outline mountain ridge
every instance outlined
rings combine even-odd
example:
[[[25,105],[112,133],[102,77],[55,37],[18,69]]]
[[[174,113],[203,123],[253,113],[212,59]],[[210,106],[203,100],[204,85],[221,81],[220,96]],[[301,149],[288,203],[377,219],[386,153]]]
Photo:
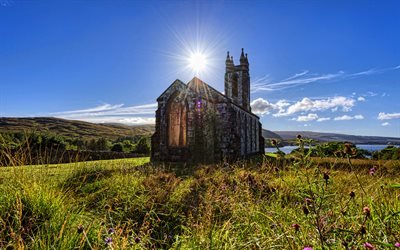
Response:
[[[138,125],[132,126],[116,123],[95,123],[51,117],[0,117],[0,132],[24,132],[33,130],[43,132],[50,132],[66,136],[87,139],[102,137],[113,139],[125,136],[151,136],[154,132],[155,125]],[[375,136],[368,136],[352,135],[336,133],[305,131],[274,131],[263,129],[262,133],[265,139],[276,139],[282,141],[287,141],[294,140],[299,133],[303,138],[307,138],[322,142],[341,141],[347,141],[358,144],[395,144],[400,145],[400,138],[395,137]]]

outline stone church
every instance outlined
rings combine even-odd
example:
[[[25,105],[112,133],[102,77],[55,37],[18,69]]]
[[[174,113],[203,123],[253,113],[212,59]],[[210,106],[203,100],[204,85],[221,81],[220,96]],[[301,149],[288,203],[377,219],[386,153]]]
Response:
[[[232,161],[254,155],[264,153],[264,139],[262,135],[262,127],[258,117],[251,112],[250,101],[250,85],[249,64],[247,56],[242,49],[239,65],[235,65],[228,52],[226,60],[225,85],[225,94],[221,93],[196,77],[186,84],[179,80],[175,80],[157,99],[158,107],[156,114],[156,123],[155,132],[152,137],[151,144],[152,149],[151,156],[151,161],[186,162],[205,162]]]

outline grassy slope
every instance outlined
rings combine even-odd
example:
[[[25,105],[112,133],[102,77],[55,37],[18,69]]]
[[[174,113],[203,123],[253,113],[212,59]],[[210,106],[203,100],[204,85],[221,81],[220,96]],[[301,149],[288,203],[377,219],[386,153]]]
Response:
[[[104,137],[110,139],[115,139],[121,136],[150,135],[154,132],[154,126],[149,125],[137,126],[130,126],[111,124],[98,124],[80,121],[60,119],[60,118],[45,117],[29,118],[0,118],[0,132],[21,132],[34,130],[39,131],[49,131],[61,135],[69,137],[87,139]]]
[[[399,173],[400,162],[372,162],[379,167],[374,176],[368,175],[368,166],[358,161],[356,170],[352,171],[342,166],[336,170],[333,160],[330,170],[318,168],[318,162],[312,159],[300,160],[293,165],[280,166],[275,163],[239,163],[234,166],[223,166],[174,167],[162,165],[144,165],[148,158],[118,160],[43,166],[36,166],[0,169],[0,249],[8,245],[16,247],[68,249],[75,248],[105,248],[104,240],[110,236],[114,248],[148,249],[153,248],[196,249],[301,249],[306,246],[312,246],[316,249],[321,249],[322,245],[334,249],[345,249],[344,245],[363,248],[364,242],[370,242],[382,250],[399,241],[400,223],[400,190],[390,186],[398,182],[398,176],[387,175],[389,167],[390,173]],[[370,214],[362,210],[365,206],[371,210]],[[355,192],[355,198],[348,196],[351,191]],[[328,171],[328,179],[324,177],[324,171]],[[295,230],[294,224],[299,224],[299,230]]]

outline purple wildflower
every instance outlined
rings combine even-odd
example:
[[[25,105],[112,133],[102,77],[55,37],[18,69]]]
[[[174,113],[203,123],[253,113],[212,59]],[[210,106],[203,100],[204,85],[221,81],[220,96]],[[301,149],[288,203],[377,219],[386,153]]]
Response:
[[[365,244],[364,242],[364,247],[367,249],[375,250],[375,247],[370,243],[366,242]]]
[[[111,237],[107,237],[105,240],[105,244],[107,245],[111,245],[112,243],[112,238]]]
[[[114,234],[115,232],[116,231],[112,228],[109,228],[108,230],[108,234]]]
[[[370,175],[374,175],[376,171],[376,169],[377,168],[373,167],[369,169],[369,173]]]
[[[400,242],[396,242],[394,245],[395,247],[400,248]]]
[[[311,247],[304,247],[303,250],[313,250],[313,248]]]

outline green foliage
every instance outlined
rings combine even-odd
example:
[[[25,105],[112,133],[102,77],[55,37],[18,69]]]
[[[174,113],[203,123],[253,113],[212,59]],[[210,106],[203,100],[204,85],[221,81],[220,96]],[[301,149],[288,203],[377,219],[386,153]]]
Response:
[[[106,248],[121,249],[302,249],[307,246],[317,249],[363,249],[366,242],[373,244],[376,249],[391,249],[399,239],[400,224],[399,181],[394,175],[400,171],[400,161],[378,161],[353,159],[352,151],[346,150],[345,158],[336,158],[326,166],[320,163],[324,158],[315,158],[310,155],[314,148],[309,140],[296,139],[300,149],[298,155],[290,160],[286,160],[284,155],[274,154],[258,162],[238,162],[234,164],[184,166],[163,164],[157,165],[150,164],[146,158],[53,165],[0,168],[0,248],[57,249],[102,249]],[[338,162],[345,162],[347,167],[337,168]],[[367,163],[376,168],[371,175]],[[366,162],[361,166],[355,166],[358,161]],[[113,241],[108,245],[104,244],[107,238]]]
[[[312,157],[333,157],[344,158],[348,155],[355,159],[363,159],[367,156],[372,155],[367,151],[362,149],[358,149],[354,144],[347,142],[331,142],[313,145],[315,143],[311,140],[308,140],[307,144],[311,146],[303,149],[304,153],[308,154]],[[292,153],[297,154],[301,154],[301,149],[299,148],[292,151]]]
[[[379,151],[374,152],[372,156],[373,159],[392,160],[400,160],[400,148],[392,146],[387,146],[387,147]]]
[[[148,155],[149,154],[151,149],[150,142],[149,138],[143,137],[138,141],[138,142],[136,146],[135,152]]]

